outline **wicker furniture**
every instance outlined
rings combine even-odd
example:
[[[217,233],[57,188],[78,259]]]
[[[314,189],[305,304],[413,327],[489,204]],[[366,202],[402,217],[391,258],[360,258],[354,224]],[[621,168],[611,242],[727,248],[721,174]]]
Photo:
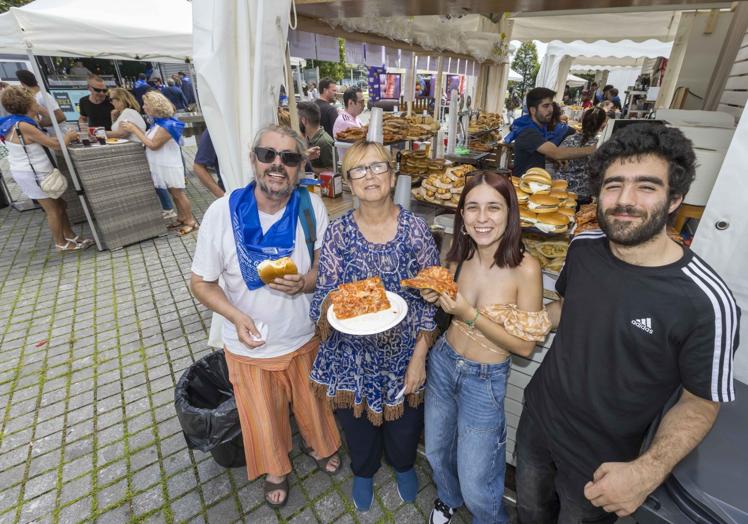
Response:
[[[158,236],[166,233],[166,227],[161,215],[161,209],[158,198],[155,192],[143,146],[138,143],[84,147],[70,147],[69,152],[85,194],[102,243],[106,248],[111,250]],[[73,200],[79,206],[78,199],[73,191],[72,199],[66,197],[69,207],[73,207]],[[57,165],[64,166],[64,161]]]

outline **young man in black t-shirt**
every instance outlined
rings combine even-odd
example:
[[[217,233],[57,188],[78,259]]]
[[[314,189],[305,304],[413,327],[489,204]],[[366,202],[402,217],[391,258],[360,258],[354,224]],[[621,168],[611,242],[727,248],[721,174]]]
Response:
[[[545,168],[546,158],[558,161],[568,160],[588,156],[595,151],[595,146],[577,148],[559,147],[546,138],[546,126],[551,120],[554,108],[553,103],[555,92],[543,87],[530,90],[526,97],[526,103],[529,115],[516,120],[513,126],[521,126],[514,140],[514,176],[521,176],[529,169],[533,167]]]
[[[679,130],[655,125],[629,126],[603,145],[591,159],[587,169],[599,189],[598,220],[602,230],[583,233],[573,239],[556,289],[563,298],[548,308],[558,330],[551,348],[525,391],[525,404],[517,434],[517,491],[520,522],[529,523],[615,522],[618,517],[632,514],[712,427],[721,402],[733,401],[732,362],[738,343],[740,311],[729,289],[715,272],[695,254],[671,240],[666,233],[668,218],[678,209],[695,175],[695,157],[691,144]],[[680,398],[663,420],[649,449],[639,453],[647,428],[674,394]]]
[[[323,78],[319,84],[319,98],[314,101],[319,107],[321,116],[320,121],[324,131],[334,139],[333,132],[334,123],[338,116],[338,111],[334,105],[336,100],[337,90],[337,84],[332,80],[328,78]]]

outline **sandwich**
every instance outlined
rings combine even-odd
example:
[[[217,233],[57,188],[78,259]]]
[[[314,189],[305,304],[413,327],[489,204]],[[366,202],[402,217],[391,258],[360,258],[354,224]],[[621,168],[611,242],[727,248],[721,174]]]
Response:
[[[550,192],[552,185],[552,180],[550,174],[542,168],[531,168],[521,177],[520,184],[520,188],[527,193],[536,194],[547,194]]]
[[[559,213],[549,213],[539,214],[535,227],[543,232],[556,234],[565,233],[568,229],[569,221],[568,217]]]
[[[555,179],[557,180],[552,180],[552,184],[551,187],[552,191],[558,190],[561,191],[566,191],[568,187],[568,183],[566,180],[562,179]]]
[[[558,209],[558,213],[568,217],[570,221],[575,221],[575,210],[574,208],[566,207],[561,207]]]
[[[518,188],[515,188],[515,190],[518,202],[521,205],[527,205],[529,198],[530,195]]]
[[[537,214],[523,207],[519,207],[519,211],[521,227],[525,228],[534,226],[537,221]]]
[[[285,275],[293,274],[297,274],[298,270],[293,260],[289,257],[284,257],[274,260],[266,260],[257,265],[257,270],[258,274],[263,283],[268,284],[277,278],[281,278]]]
[[[559,201],[549,195],[537,194],[532,194],[528,200],[528,209],[536,213],[541,214],[553,213],[557,211],[559,207]]]
[[[551,196],[555,198],[561,202],[565,202],[568,198],[568,193],[564,190],[556,189],[552,188],[549,194],[549,196]]]
[[[511,176],[511,180],[512,184],[515,188],[519,187],[521,179],[520,178],[515,176]]]

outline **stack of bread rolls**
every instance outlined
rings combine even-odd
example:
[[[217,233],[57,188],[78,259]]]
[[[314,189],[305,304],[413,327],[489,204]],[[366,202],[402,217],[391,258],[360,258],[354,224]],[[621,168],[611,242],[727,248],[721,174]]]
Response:
[[[546,233],[561,234],[566,233],[574,219],[576,204],[576,194],[567,191],[567,182],[563,180],[553,180],[550,174],[546,170],[535,167],[530,169],[521,177],[511,177],[520,207],[520,215],[522,227],[533,227]]]
[[[465,184],[465,178],[467,174],[476,169],[470,165],[455,165],[445,169],[443,173],[438,173],[430,174],[427,178],[423,180],[420,187],[413,191],[413,195],[418,199],[451,207],[456,207]]]

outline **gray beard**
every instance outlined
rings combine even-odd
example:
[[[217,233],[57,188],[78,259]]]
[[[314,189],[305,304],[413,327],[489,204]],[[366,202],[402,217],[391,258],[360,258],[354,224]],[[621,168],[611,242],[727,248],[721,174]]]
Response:
[[[275,170],[271,168],[264,172],[263,177],[259,178],[256,177],[257,185],[262,192],[271,200],[282,200],[287,198],[292,194],[293,188],[290,184],[287,189],[281,190],[273,190],[265,183],[264,176],[270,173],[282,173],[288,176],[288,173],[284,170]]]

